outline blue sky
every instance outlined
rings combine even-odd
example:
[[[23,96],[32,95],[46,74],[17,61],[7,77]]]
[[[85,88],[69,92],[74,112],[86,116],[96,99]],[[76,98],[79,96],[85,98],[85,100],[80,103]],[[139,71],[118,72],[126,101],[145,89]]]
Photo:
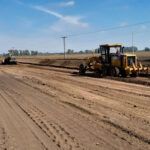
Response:
[[[109,28],[117,26],[124,26],[140,22],[146,21],[150,21],[150,0],[83,0],[0,0],[0,52],[4,52],[13,47],[20,49],[30,49],[42,51],[54,52],[58,52],[63,51],[62,39],[60,37],[65,35],[69,35],[84,34],[79,36],[74,36],[68,37],[67,42],[67,47],[76,50],[93,49],[104,43],[122,43],[126,46],[131,46],[132,42],[132,31],[134,34],[134,45],[138,46],[140,50],[148,45],[150,48],[150,30],[149,32],[150,23],[136,26],[132,27],[109,31],[100,32],[91,34],[85,34],[83,33],[93,32],[105,28]]]

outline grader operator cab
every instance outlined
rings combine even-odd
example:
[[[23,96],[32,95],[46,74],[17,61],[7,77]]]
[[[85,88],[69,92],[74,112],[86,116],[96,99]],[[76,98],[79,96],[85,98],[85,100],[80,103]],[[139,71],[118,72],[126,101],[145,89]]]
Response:
[[[121,44],[110,45],[106,44],[107,45],[101,45],[99,49],[100,56],[96,56],[94,57],[88,58],[87,62],[80,64],[79,70],[79,74],[85,74],[86,71],[91,71],[99,73],[102,76],[120,76],[124,77],[129,76],[135,77],[141,72],[145,72],[145,74],[148,70],[148,68],[142,66],[142,64],[138,62],[136,54],[124,53],[124,46],[123,48]]]

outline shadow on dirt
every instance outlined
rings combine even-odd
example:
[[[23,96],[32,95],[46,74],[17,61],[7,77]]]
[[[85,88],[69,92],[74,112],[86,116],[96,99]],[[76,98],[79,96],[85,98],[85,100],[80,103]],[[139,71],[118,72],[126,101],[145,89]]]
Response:
[[[83,78],[81,77],[85,78],[84,77],[96,78],[99,79],[97,78],[105,79],[114,80],[124,82],[138,84],[150,86],[149,77],[150,76],[143,78],[145,79],[138,77],[137,78],[131,77],[124,77],[126,78],[122,77],[115,77],[107,76],[103,77],[98,74],[90,72],[88,72],[84,75],[78,75],[80,74],[76,71],[74,72],[73,73],[72,71],[71,76],[79,77]]]
[[[74,71],[76,72],[72,72],[71,75],[73,76],[86,77],[98,78],[102,78],[99,74],[91,72],[87,72],[86,74],[82,75],[80,75],[78,71]],[[103,78],[104,78],[104,77],[103,76]]]

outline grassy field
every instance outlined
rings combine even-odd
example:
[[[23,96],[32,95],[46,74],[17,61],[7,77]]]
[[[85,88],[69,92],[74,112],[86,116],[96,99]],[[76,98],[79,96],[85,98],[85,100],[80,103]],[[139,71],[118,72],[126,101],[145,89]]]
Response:
[[[20,59],[64,59],[64,55],[62,54],[52,54],[50,55],[45,55],[31,56],[20,56],[16,58]],[[66,59],[84,59],[88,57],[90,57],[94,55],[94,56],[99,54],[66,54]]]
[[[137,57],[143,58],[141,57],[148,58],[150,59],[150,52],[138,52],[134,53],[138,56]]]
[[[16,58],[20,59],[64,59],[64,55],[62,54],[50,54],[52,55],[42,56],[20,56]],[[88,57],[99,55],[100,54],[66,54],[66,58],[69,59],[84,59]],[[149,58],[150,60],[150,52],[137,52],[135,53],[140,59],[144,58],[142,59],[147,59]]]

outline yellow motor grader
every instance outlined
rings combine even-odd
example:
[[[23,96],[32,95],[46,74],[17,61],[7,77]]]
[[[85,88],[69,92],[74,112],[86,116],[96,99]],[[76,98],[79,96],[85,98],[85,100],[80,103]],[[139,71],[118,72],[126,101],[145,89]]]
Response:
[[[16,58],[11,56],[9,55],[10,54],[6,55],[2,61],[2,65],[16,65],[17,63]]]
[[[101,55],[88,58],[86,62],[79,65],[79,74],[81,75],[85,74],[86,71],[90,71],[94,72],[99,73],[100,76],[120,76],[125,77],[129,76],[134,77],[138,76],[141,72],[148,73],[148,69],[147,67],[143,67],[143,65],[139,62],[138,61],[136,54],[126,53],[124,53],[124,48],[121,44],[117,44],[111,45],[106,44],[104,45],[100,45],[99,52]]]

